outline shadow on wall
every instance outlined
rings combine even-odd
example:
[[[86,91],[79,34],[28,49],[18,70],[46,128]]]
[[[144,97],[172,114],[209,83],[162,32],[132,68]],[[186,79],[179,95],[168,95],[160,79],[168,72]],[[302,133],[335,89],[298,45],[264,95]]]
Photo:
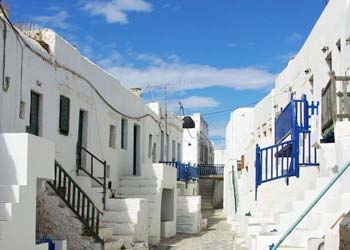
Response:
[[[223,207],[223,193],[224,181],[222,180],[214,180],[213,189],[214,189],[213,192],[212,204],[214,209],[222,209]]]
[[[23,178],[19,178],[19,175],[17,171],[16,165],[8,147],[7,142],[6,144],[4,133],[0,137],[0,158],[1,162],[0,173],[0,184],[1,188],[0,193],[1,191],[0,202],[0,212],[2,221],[7,221],[7,223],[11,223],[12,211],[12,203],[18,202],[19,189],[19,185],[25,185]],[[0,225],[0,240],[5,237],[4,232],[6,226]]]

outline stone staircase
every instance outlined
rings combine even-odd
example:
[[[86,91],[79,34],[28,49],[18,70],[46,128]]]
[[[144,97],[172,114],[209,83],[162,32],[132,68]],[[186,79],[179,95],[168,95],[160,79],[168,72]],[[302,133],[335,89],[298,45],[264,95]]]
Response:
[[[146,199],[134,198],[108,198],[106,204],[106,208],[103,213],[102,221],[105,226],[112,228],[113,234],[113,239],[122,239],[131,242],[148,242],[148,226],[147,222],[148,212],[148,205]]]
[[[16,185],[0,185],[0,240],[3,239],[4,235],[3,236],[6,225],[7,222],[11,220],[12,214],[12,204],[14,203],[18,203],[19,201],[19,189],[20,187]]]
[[[201,209],[204,210],[212,210],[213,208],[212,202],[213,196],[213,180],[209,179],[200,179],[199,182],[199,193],[201,197]]]
[[[66,239],[68,249],[74,249],[78,250],[81,249],[102,250],[102,244],[96,241],[96,239],[85,230],[85,226],[80,220],[55,192],[48,185],[45,191],[40,195],[39,212],[39,236],[49,235],[54,238],[59,239]],[[124,241],[113,238],[113,228],[106,226],[103,222],[99,222],[99,236],[104,243],[104,250],[119,250],[124,243]]]
[[[326,173],[318,170],[317,168],[301,168],[301,179],[292,179],[289,187],[285,186],[284,180],[274,182],[259,189],[258,201],[250,206],[250,210],[244,215],[237,217],[234,225],[234,229],[237,233],[236,238],[236,249],[263,250],[268,249],[272,243],[276,243],[291,225],[320,193],[331,180],[335,174],[330,171]],[[339,223],[336,223],[341,215],[349,210],[350,198],[350,186],[348,180],[350,174],[347,174],[338,181],[311,211],[284,242],[278,249],[285,250],[307,249],[312,250],[317,250],[319,245],[309,239],[316,239],[322,243],[325,250],[332,250],[337,249],[334,244],[339,243]]]
[[[160,214],[160,194],[161,190],[160,185],[155,179],[148,179],[144,177],[138,176],[125,176],[120,178],[117,198],[133,198],[133,199],[137,198],[147,200],[147,206],[146,210],[148,210],[147,216],[143,218],[147,218],[145,222],[148,228],[148,241],[152,244],[158,243],[160,237],[158,233],[159,229],[156,227],[160,220],[159,216]],[[129,228],[130,232],[134,230],[133,225],[128,222],[125,226]]]

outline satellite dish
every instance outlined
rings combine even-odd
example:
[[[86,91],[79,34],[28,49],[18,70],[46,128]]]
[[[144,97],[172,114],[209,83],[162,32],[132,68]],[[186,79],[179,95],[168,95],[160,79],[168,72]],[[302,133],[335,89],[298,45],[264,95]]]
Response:
[[[195,123],[191,117],[189,116],[185,116],[183,119],[183,128],[186,129],[195,128]]]

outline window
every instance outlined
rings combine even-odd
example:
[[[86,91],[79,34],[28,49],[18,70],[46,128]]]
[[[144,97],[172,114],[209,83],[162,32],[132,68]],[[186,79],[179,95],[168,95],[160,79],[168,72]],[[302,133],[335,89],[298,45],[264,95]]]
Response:
[[[116,127],[114,125],[110,125],[109,143],[109,147],[114,148],[117,146],[115,144],[116,140]]]
[[[149,138],[148,149],[148,157],[151,158],[152,156],[152,149],[153,144],[152,140],[153,142],[153,138],[152,134],[149,134]]]
[[[177,143],[177,159],[178,161],[182,161],[182,160],[181,157],[182,159],[181,154],[182,156],[181,151],[181,144],[179,143]]]
[[[122,118],[121,123],[121,148],[123,149],[127,149],[127,145],[128,129],[128,121],[126,119]]]
[[[40,94],[36,93],[32,91],[31,94],[30,113],[30,121],[28,129],[28,132],[34,135],[39,135],[40,129],[39,125],[40,119],[41,98]]]
[[[172,140],[172,161],[176,161],[176,144],[175,140]]]
[[[152,162],[155,163],[157,162],[156,153],[157,148],[157,144],[155,143],[153,143],[152,156]]]
[[[64,135],[68,135],[69,133],[69,129],[70,111],[70,99],[67,97],[61,95],[60,98],[60,109],[59,126],[59,130],[60,134]]]
[[[164,133],[165,132],[161,131],[161,142],[160,157],[160,161],[164,161]]]
[[[166,161],[169,161],[170,156],[169,158],[170,151],[169,148],[170,150],[170,145],[169,136],[167,133],[166,138]]]

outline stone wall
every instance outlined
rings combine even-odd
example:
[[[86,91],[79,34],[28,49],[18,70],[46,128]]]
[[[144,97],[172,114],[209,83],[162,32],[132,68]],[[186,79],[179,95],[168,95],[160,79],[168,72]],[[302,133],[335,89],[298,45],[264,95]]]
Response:
[[[94,238],[86,236],[82,236],[84,232],[84,226],[76,217],[60,198],[52,193],[54,191],[49,191],[47,187],[38,193],[37,202],[37,236],[40,238],[46,235],[53,239],[59,240],[63,239],[67,239],[67,250],[101,250],[101,244],[95,243]]]

